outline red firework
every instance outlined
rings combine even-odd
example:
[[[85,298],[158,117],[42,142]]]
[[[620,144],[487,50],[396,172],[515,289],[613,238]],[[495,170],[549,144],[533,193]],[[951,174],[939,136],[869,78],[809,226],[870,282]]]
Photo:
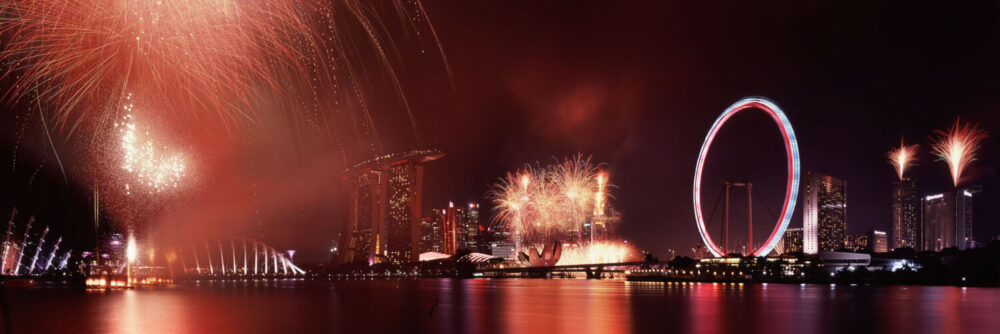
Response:
[[[214,114],[226,125],[251,117],[242,111],[260,90],[274,91],[280,89],[278,75],[299,71],[297,51],[290,47],[292,39],[311,38],[307,25],[298,13],[318,3],[307,0],[269,0],[249,2],[230,0],[11,0],[0,3],[0,29],[8,43],[0,56],[0,60],[10,65],[3,76],[13,78],[14,84],[4,97],[11,102],[35,95],[52,108],[61,127],[71,124],[72,129],[82,119],[98,112],[101,121],[112,121],[128,95],[159,103],[166,102],[174,115],[197,121],[205,120],[202,114]]]
[[[964,170],[970,163],[976,159],[976,153],[980,145],[980,141],[986,138],[987,134],[976,126],[967,124],[961,125],[958,119],[951,128],[944,131],[940,130],[934,131],[937,135],[933,142],[932,147],[934,154],[938,156],[940,160],[945,161],[949,167],[953,181],[954,186],[958,186],[960,180]]]
[[[904,175],[906,168],[912,164],[916,160],[915,156],[917,151],[918,145],[905,145],[901,137],[900,146],[889,151],[887,155],[888,160],[895,169],[900,180],[904,180]]]

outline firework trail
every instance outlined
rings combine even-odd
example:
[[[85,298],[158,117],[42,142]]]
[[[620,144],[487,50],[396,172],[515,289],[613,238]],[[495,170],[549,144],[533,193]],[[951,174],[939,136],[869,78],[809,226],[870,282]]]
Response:
[[[207,239],[205,239],[204,242],[205,247],[208,261],[208,265],[210,274],[214,275],[214,267],[212,263],[212,257]]]
[[[197,247],[192,244],[192,253],[194,258],[196,270],[199,276],[202,272],[198,258],[197,249],[195,248]]]
[[[906,168],[912,164],[916,160],[915,155],[917,151],[918,145],[905,145],[901,137],[900,146],[889,151],[887,155],[887,159],[894,168],[895,169],[900,180],[904,180],[904,175]]]
[[[29,220],[29,221],[26,227],[24,235],[22,241],[22,245],[17,258],[15,265],[14,275],[18,275],[22,262],[23,257],[26,250],[29,237],[29,233],[32,225],[34,221],[34,215]]]
[[[49,228],[47,225],[40,237],[37,245],[35,251],[35,253],[31,261],[31,263],[27,272],[29,275],[34,272],[37,262],[45,243],[45,238],[49,232]]]
[[[6,274],[6,265],[9,251],[11,244],[10,238],[13,232],[14,220],[17,213],[16,206],[12,211],[11,216],[8,223],[7,230],[5,234],[3,246],[4,248],[2,255],[2,260],[0,260],[0,274]]]
[[[965,168],[976,159],[976,153],[980,145],[980,141],[986,138],[987,134],[976,126],[967,123],[963,125],[957,119],[952,127],[946,130],[936,130],[937,137],[933,139],[932,148],[934,153],[940,160],[944,161],[948,164],[951,174],[954,186],[957,187]]]
[[[220,258],[221,272],[224,276],[226,273],[225,258],[222,244],[221,239],[217,241],[220,254],[219,253]]]
[[[273,248],[271,248],[272,255],[271,253],[271,255],[274,263],[272,269],[273,267],[273,271],[276,275],[277,271],[277,251]]]
[[[67,265],[72,252],[72,250],[68,250],[64,255],[61,260],[58,269],[61,270],[65,269]]]
[[[51,252],[49,257],[43,270],[46,271],[50,269],[57,254],[56,254],[58,250],[62,240],[62,239],[61,235],[57,240],[52,251]]]

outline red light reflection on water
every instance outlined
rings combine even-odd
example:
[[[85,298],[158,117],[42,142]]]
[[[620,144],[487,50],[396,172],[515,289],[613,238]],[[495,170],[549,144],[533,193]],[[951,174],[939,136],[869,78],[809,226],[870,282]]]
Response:
[[[1000,289],[943,287],[881,287],[778,284],[646,283],[603,280],[486,279],[480,280],[406,280],[384,281],[273,281],[261,280],[187,283],[164,287],[84,292],[61,287],[44,287],[28,289],[6,288],[15,332],[134,332],[171,333],[328,332],[358,333],[405,332],[461,333],[612,333],[624,332],[765,333],[952,333],[1000,328],[1000,319],[995,313],[1000,307]]]

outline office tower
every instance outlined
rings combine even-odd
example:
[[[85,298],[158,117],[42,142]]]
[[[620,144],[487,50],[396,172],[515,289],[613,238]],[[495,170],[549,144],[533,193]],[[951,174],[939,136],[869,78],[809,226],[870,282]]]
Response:
[[[479,245],[481,224],[480,226],[479,207],[478,203],[470,203],[465,206],[456,206],[453,202],[449,202],[448,208],[442,210],[444,213],[443,235],[444,243],[443,253],[450,254],[454,254],[457,250],[484,251],[480,248],[490,248],[489,244]]]
[[[862,233],[850,233],[846,235],[846,249],[853,251],[860,251],[882,253],[888,252],[888,236],[886,232],[878,230],[872,230]]]
[[[834,251],[845,247],[846,215],[846,182],[830,176],[809,172],[804,183],[803,246],[805,254],[815,254],[821,251]]]
[[[870,251],[871,247],[870,240],[871,233],[847,233],[845,240],[845,248],[851,251]]]
[[[972,231],[973,217],[972,206],[973,192],[967,189],[959,189],[957,190],[925,197],[923,207],[923,234],[924,250],[939,251],[945,248],[956,247],[961,250],[973,248],[975,244]]]
[[[458,216],[453,202],[449,202],[449,205],[447,209],[441,209],[443,222],[443,227],[442,232],[443,246],[442,253],[447,254],[455,254],[457,250],[462,248],[459,245],[459,239],[458,235],[461,230],[458,226]]]
[[[782,238],[783,253],[791,253],[802,252],[803,248],[803,228],[788,228]]]
[[[877,230],[872,230],[869,237],[871,250],[876,253],[884,253],[889,251],[888,242],[888,236],[886,232]]]
[[[911,178],[903,178],[905,179],[895,181],[892,195],[891,214],[891,219],[890,224],[892,235],[891,249],[908,247],[919,251],[921,238],[920,233],[920,198],[917,191],[916,181]]]
[[[474,251],[483,251],[479,243],[480,229],[484,228],[480,225],[479,208],[478,203],[468,203],[463,213],[464,218],[465,248]]]
[[[421,219],[421,230],[420,235],[421,253],[430,252],[444,253],[444,218],[446,213],[442,210],[438,209],[433,209],[431,215]]]

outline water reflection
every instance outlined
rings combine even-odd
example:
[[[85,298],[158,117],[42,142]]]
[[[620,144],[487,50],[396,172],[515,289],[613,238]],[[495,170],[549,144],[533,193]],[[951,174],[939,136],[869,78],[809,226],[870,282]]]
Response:
[[[841,333],[845,332],[930,333],[988,332],[1000,326],[995,310],[1000,309],[1000,289],[937,287],[859,287],[819,285],[676,283],[641,283],[600,280],[439,280],[313,282],[309,281],[259,281],[197,282],[160,288],[123,291],[88,292],[59,288],[29,289],[7,289],[15,331],[64,332],[249,333],[297,332],[545,333],[691,332],[696,333]]]

